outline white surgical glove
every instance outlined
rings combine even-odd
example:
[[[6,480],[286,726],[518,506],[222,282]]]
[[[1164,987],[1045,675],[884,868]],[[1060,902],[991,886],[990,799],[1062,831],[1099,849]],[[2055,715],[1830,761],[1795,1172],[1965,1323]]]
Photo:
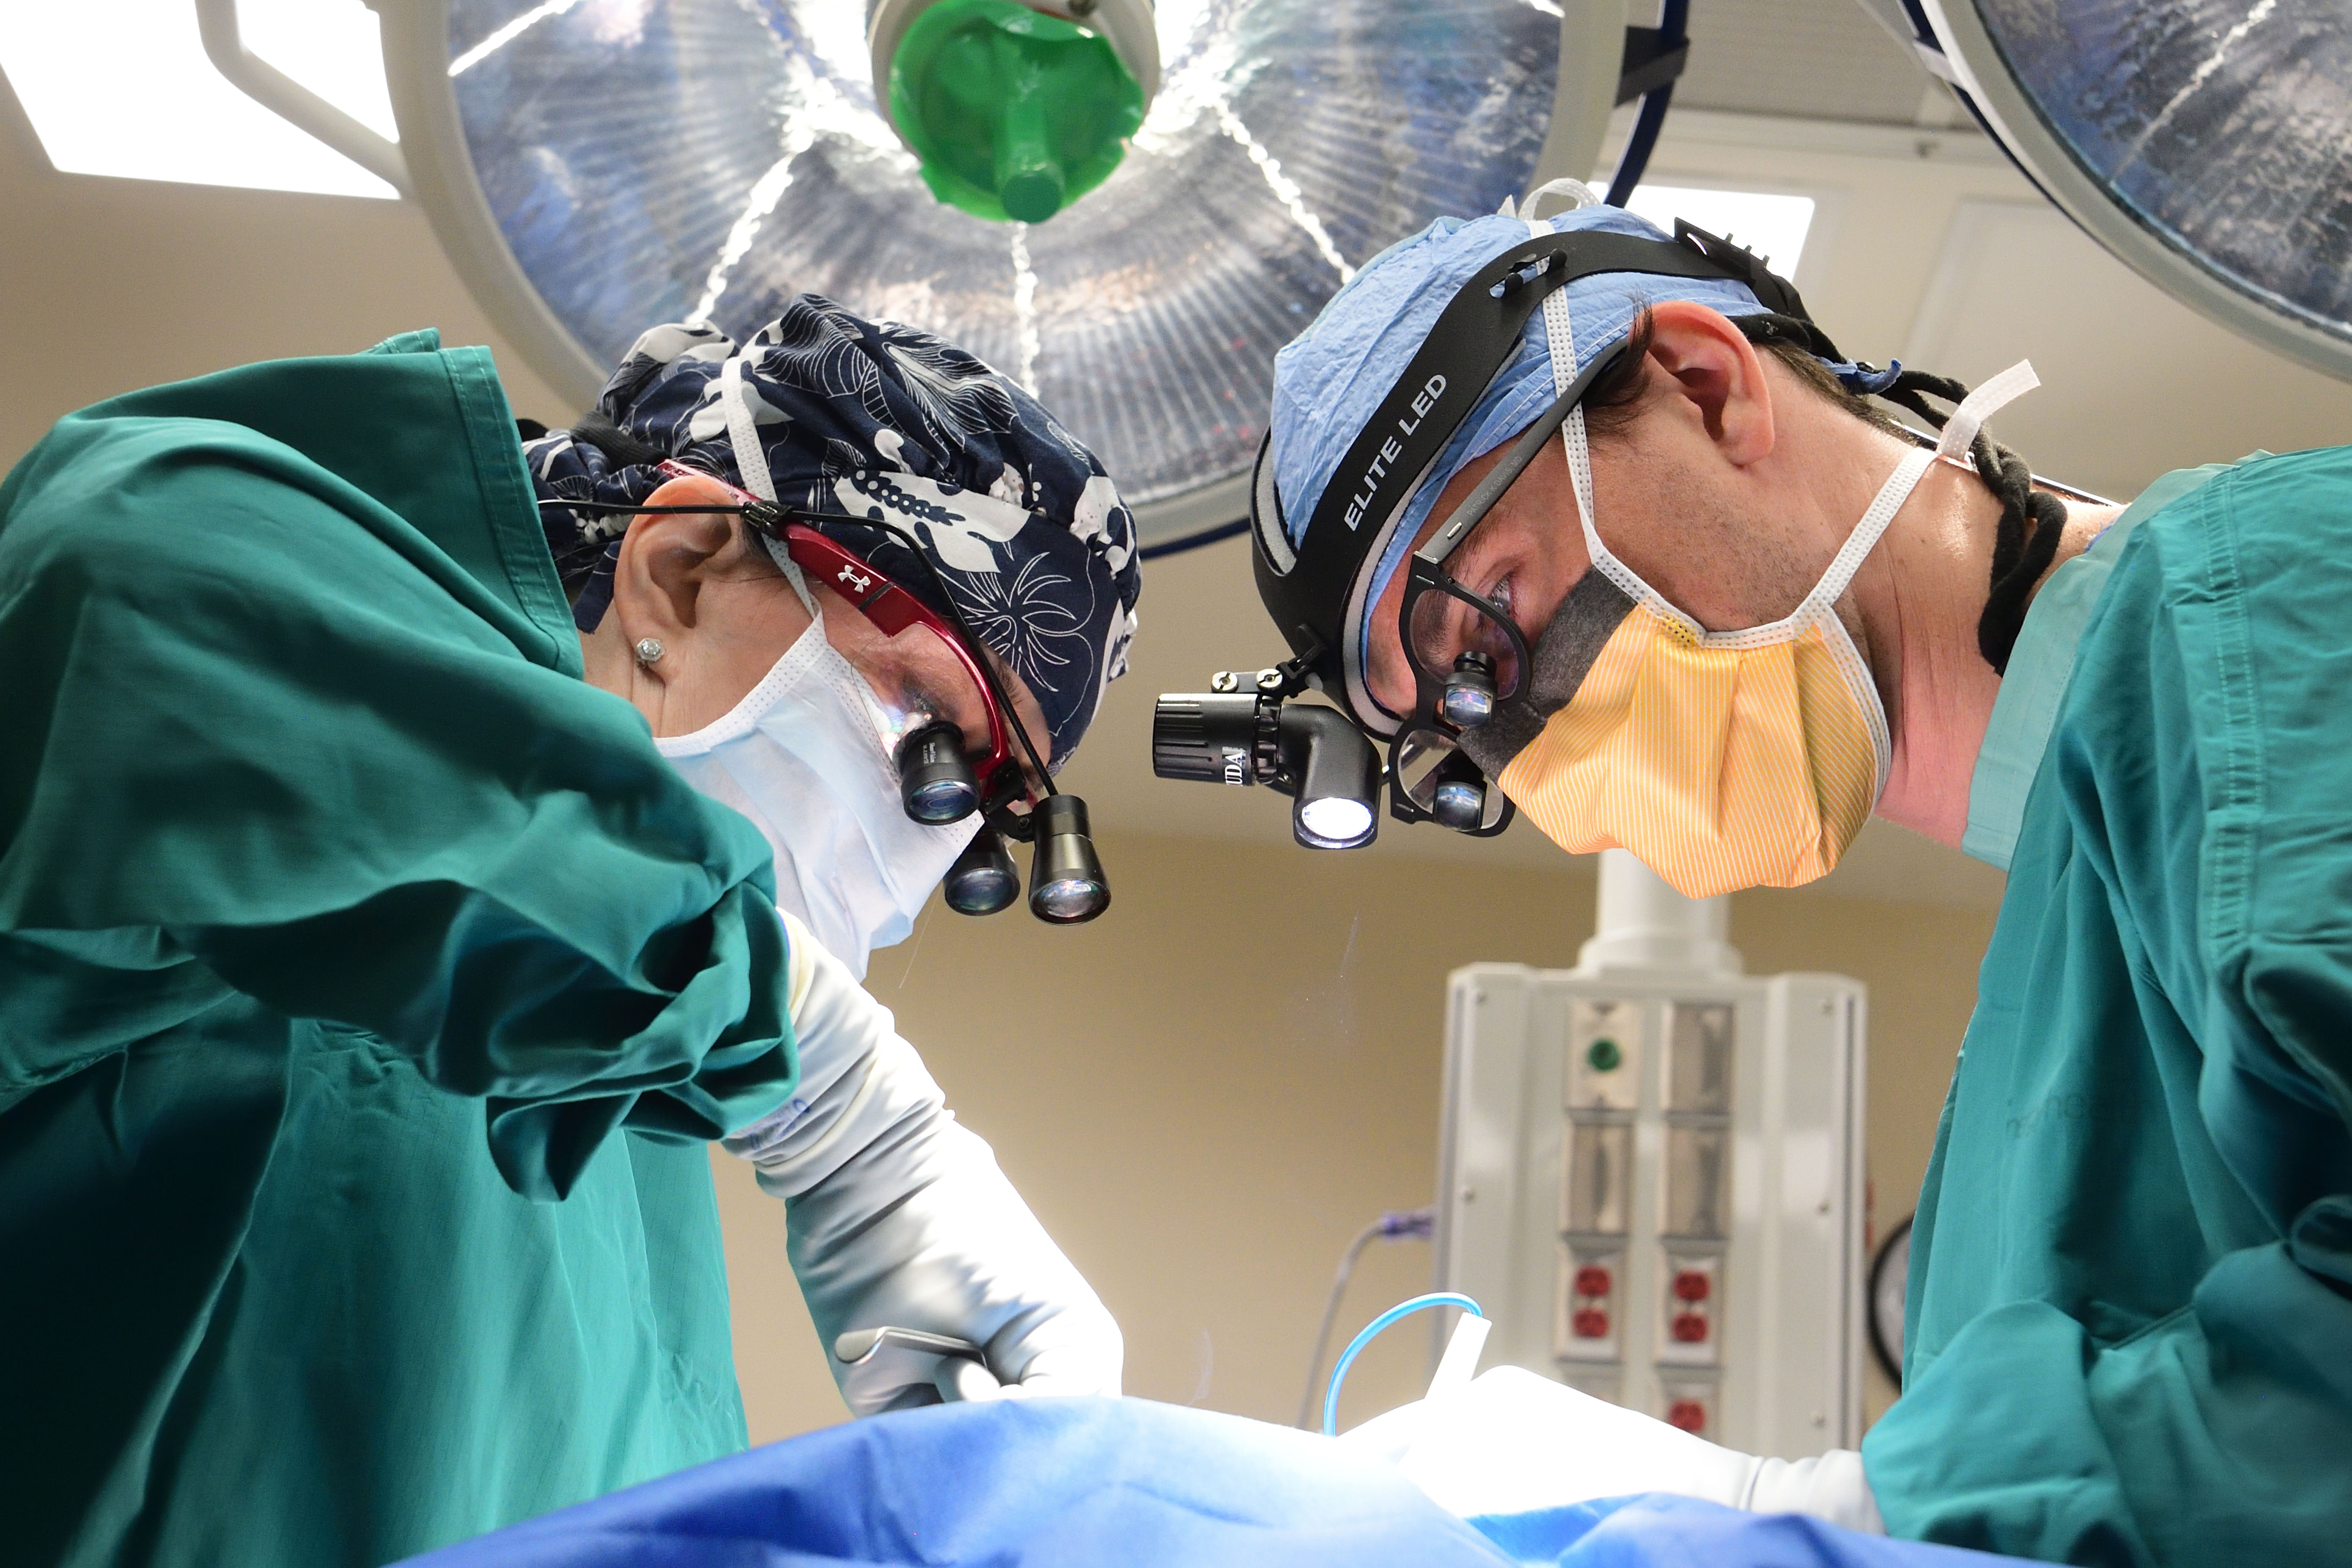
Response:
[[[1348,1432],[1338,1442],[1394,1463],[1440,1505],[1464,1518],[1522,1512],[1636,1493],[1672,1492],[1756,1512],[1802,1512],[1858,1531],[1885,1533],[1858,1453],[1846,1449],[1797,1461],[1760,1458],[1712,1444],[1668,1425],[1515,1366],[1489,1370],[1461,1388],[1397,1408]]]
[[[786,1202],[789,1256],[845,1404],[859,1416],[949,1398],[1007,1394],[1118,1394],[1124,1348],[1116,1322],[1001,1173],[987,1144],[957,1122],[913,1048],[896,1034],[892,1016],[791,914],[784,914],[792,956],[791,1014],[800,1053],[801,1082],[786,1106],[724,1140],[728,1150],[754,1163],[761,1187]],[[894,1349],[845,1367],[832,1354],[835,1339],[846,1331],[887,1327],[915,1329],[971,1341],[984,1350],[988,1377],[970,1364]]]

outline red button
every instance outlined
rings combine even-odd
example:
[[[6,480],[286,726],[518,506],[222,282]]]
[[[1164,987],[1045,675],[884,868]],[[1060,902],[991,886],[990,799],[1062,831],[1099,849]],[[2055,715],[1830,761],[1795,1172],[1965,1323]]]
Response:
[[[1707,1300],[1711,1289],[1711,1281],[1706,1274],[1693,1270],[1678,1272],[1674,1280],[1674,1294],[1678,1300],[1687,1302],[1699,1302]]]
[[[1708,1321],[1704,1315],[1694,1313],[1685,1313],[1676,1315],[1671,1324],[1672,1338],[1680,1342],[1697,1342],[1706,1341],[1708,1336]]]
[[[1606,1267],[1589,1265],[1580,1268],[1574,1276],[1574,1292],[1580,1297],[1604,1297],[1610,1294],[1612,1287],[1612,1273]]]
[[[1706,1426],[1706,1408],[1698,1400],[1685,1399],[1674,1401],[1671,1405],[1666,1418],[1669,1425],[1689,1433],[1700,1434]]]
[[[1575,1337],[1586,1339],[1606,1339],[1610,1331],[1609,1315],[1605,1310],[1588,1308],[1576,1311],[1572,1318],[1572,1328]]]

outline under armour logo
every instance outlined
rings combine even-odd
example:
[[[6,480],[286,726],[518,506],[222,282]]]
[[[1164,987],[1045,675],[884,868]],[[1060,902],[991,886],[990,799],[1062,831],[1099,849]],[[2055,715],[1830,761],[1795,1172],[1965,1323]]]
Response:
[[[856,573],[853,567],[845,563],[840,569],[836,581],[850,584],[854,592],[862,595],[867,591],[872,581],[871,576]]]

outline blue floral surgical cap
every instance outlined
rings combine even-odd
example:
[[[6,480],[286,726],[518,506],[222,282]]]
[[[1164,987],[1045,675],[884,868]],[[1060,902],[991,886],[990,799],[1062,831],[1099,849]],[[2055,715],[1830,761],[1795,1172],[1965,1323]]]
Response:
[[[1315,322],[1276,357],[1270,456],[1290,542],[1299,544],[1333,471],[1455,293],[1478,270],[1530,235],[1527,220],[1492,215],[1475,219],[1444,218],[1375,257],[1325,307]],[[1439,496],[1459,470],[1524,431],[1555,398],[1546,317],[1537,313],[1515,355],[1503,366],[1407,502],[1372,563],[1372,577],[1362,592],[1362,646],[1369,645],[1369,616]],[[1669,299],[1696,301],[1734,318],[1767,310],[1747,285],[1730,281],[1633,273],[1603,273],[1576,280],[1564,289],[1574,334],[1577,372],[1627,334],[1643,307]],[[1537,223],[1554,232],[1593,230],[1662,239],[1669,237],[1649,222],[1616,207],[1594,204]],[[1829,368],[1858,391],[1876,391],[1892,374],[1865,372],[1851,363],[1833,363]]]
[[[806,510],[887,521],[915,537],[966,623],[1029,688],[1045,712],[1056,770],[1084,735],[1108,682],[1125,672],[1140,585],[1133,518],[1097,458],[1027,394],[966,352],[912,327],[866,321],[821,296],[803,295],[740,347],[710,326],[665,325],[643,333],[606,385],[596,409],[626,440],[601,445],[566,431],[525,443],[526,459],[541,500],[640,503],[665,480],[650,461],[614,447],[634,444],[752,489],[730,436],[730,415],[748,413],[776,500]],[[542,522],[583,630],[593,630],[610,601],[613,571],[630,517],[541,505]],[[935,609],[945,609],[934,582],[892,533],[840,523],[825,531]]]

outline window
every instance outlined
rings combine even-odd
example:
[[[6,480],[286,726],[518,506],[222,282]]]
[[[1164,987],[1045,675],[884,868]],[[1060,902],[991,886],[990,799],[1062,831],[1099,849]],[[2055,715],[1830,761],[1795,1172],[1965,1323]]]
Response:
[[[1671,234],[1677,216],[1710,233],[1736,241],[1767,259],[1773,272],[1793,279],[1816,206],[1810,196],[1643,184],[1633,192],[1627,207]]]

